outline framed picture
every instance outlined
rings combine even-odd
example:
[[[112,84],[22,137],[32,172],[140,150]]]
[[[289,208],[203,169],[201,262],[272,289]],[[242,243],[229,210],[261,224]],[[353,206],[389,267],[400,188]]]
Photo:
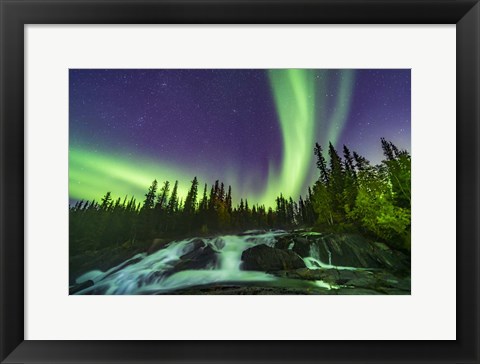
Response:
[[[242,362],[478,362],[478,180],[480,6],[477,1],[382,1],[228,2],[40,1],[21,2],[4,0],[2,4],[1,205],[1,358],[2,362]]]

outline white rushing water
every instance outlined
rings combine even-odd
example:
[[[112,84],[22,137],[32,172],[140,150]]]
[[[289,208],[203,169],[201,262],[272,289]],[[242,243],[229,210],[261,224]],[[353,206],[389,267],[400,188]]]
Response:
[[[76,280],[77,284],[90,280],[94,282],[93,286],[84,289],[76,294],[149,294],[169,292],[178,289],[220,283],[243,283],[262,282],[268,286],[293,287],[300,282],[305,287],[331,289],[330,285],[322,281],[304,281],[277,277],[273,275],[258,271],[245,271],[241,269],[241,255],[247,249],[262,244],[273,247],[277,238],[288,233],[281,231],[272,231],[266,232],[250,231],[240,235],[229,235],[212,238],[194,238],[171,242],[165,247],[150,255],[145,253],[139,254],[112,268],[105,272],[95,270],[82,275]],[[214,259],[210,259],[203,269],[188,270],[175,270],[176,265],[183,262],[181,258],[193,251],[210,247],[213,251]],[[320,267],[342,269],[347,267],[333,267],[330,260],[328,265],[320,261],[318,252],[311,251],[311,257],[303,258],[307,268],[316,269]]]
[[[349,270],[362,270],[362,268],[351,267],[347,266],[338,266],[332,264],[332,254],[328,246],[325,241],[321,239],[324,245],[326,251],[328,255],[328,263],[326,263],[321,260],[319,247],[315,244],[311,244],[309,254],[311,256],[303,258],[303,259],[307,268],[312,269],[326,269]]]

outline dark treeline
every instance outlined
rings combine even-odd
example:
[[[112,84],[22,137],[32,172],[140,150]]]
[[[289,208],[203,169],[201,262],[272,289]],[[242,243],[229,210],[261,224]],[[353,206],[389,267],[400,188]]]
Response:
[[[280,195],[276,199],[274,208],[267,208],[263,205],[250,205],[247,199],[241,199],[237,205],[232,204],[232,188],[217,180],[213,185],[200,186],[195,176],[184,200],[178,197],[178,180],[173,185],[167,180],[160,185],[154,180],[142,201],[127,197],[114,200],[109,191],[98,201],[80,201],[70,208],[70,233],[71,253],[87,250],[95,250],[125,244],[133,245],[137,242],[150,240],[157,237],[174,237],[192,234],[205,234],[239,232],[248,229],[257,229],[315,227],[324,231],[362,231],[376,237],[397,248],[409,249],[410,235],[410,155],[382,138],[382,146],[385,158],[380,165],[372,166],[366,159],[344,146],[342,159],[330,143],[326,155],[320,145],[316,144],[315,151],[320,177],[304,198],[300,196],[298,200]]]
[[[311,226],[315,223],[316,217],[311,200],[311,193],[304,200],[301,196],[298,202],[285,198],[281,195],[277,197],[275,209],[267,208],[263,205],[249,205],[248,199],[242,199],[235,207],[232,202],[232,188],[217,181],[209,189],[206,183],[200,192],[198,179],[194,177],[186,197],[182,201],[178,196],[178,180],[173,185],[167,180],[160,187],[155,179],[147,191],[144,201],[139,202],[134,198],[112,199],[111,193],[107,192],[100,201],[78,202],[70,209],[70,242],[78,241],[83,249],[98,249],[109,246],[122,244],[126,242],[142,241],[164,236],[173,237],[191,234],[202,234],[239,232],[250,229],[293,228],[297,226]]]
[[[343,160],[330,143],[328,150],[329,163],[327,164],[324,153],[320,145],[316,144],[315,151],[320,177],[314,186],[312,202],[317,215],[316,222],[316,227],[329,231],[335,230],[344,231],[354,230],[364,232],[382,240],[392,247],[405,250],[410,250],[411,201],[411,157],[407,151],[398,149],[394,144],[382,138],[381,145],[385,159],[379,165],[373,166],[363,157],[343,146]]]

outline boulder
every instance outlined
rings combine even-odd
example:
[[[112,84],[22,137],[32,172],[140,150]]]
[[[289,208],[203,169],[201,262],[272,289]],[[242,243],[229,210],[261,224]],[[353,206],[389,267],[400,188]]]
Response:
[[[291,242],[294,242],[292,250],[302,257],[312,257],[317,259],[326,264],[330,264],[334,266],[341,266],[361,268],[381,268],[390,270],[396,272],[409,272],[409,258],[399,251],[394,251],[383,244],[374,243],[357,234],[336,233],[330,234],[303,236],[297,236],[293,234],[278,241],[276,247],[283,249],[287,249]]]
[[[293,243],[292,249],[301,255],[303,255],[299,253],[303,253],[307,255],[304,256],[306,256],[310,255],[308,253],[310,249],[311,240],[305,237],[299,236],[293,236],[291,240],[294,244]]]
[[[381,287],[388,288],[405,291],[411,291],[411,282],[410,277],[401,278],[390,273],[390,272],[383,271],[381,272],[376,272],[375,277],[377,280],[377,286]]]
[[[302,258],[311,257],[318,259],[323,263],[338,266],[387,270],[393,272],[397,275],[406,276],[410,275],[410,270],[409,257],[401,252],[393,250],[384,244],[371,241],[358,234],[352,233],[320,233],[290,232],[276,238],[275,244],[265,243],[263,244],[287,252],[293,252]],[[256,239],[253,235],[252,241]]]
[[[190,270],[207,269],[216,265],[217,259],[217,255],[215,251],[209,245],[205,245],[202,241],[202,245],[196,244],[193,250],[182,256],[179,262],[169,271],[168,270],[168,275],[171,275],[180,271],[186,270]]]
[[[183,256],[188,258],[189,254],[193,254],[194,255],[196,251],[198,251],[206,246],[206,243],[200,238],[194,238],[194,239],[190,241],[189,246],[190,246],[190,250]]]
[[[288,250],[292,243],[293,244],[294,244],[294,240],[293,239],[294,235],[283,235],[278,238],[275,244],[275,248],[283,250]]]
[[[321,239],[318,243],[323,243],[324,249],[330,252],[331,256],[332,265],[366,268],[378,268],[380,266],[376,260],[371,258],[374,251],[372,244],[360,235],[352,234],[331,234]]]
[[[269,271],[274,271],[296,269],[306,267],[301,257],[293,251],[287,250],[282,250],[266,246],[262,244],[243,251],[241,258],[243,262],[242,269],[246,270]]]
[[[407,276],[405,275],[410,275],[410,257],[401,252],[390,249],[385,249],[376,247],[377,248],[372,256],[381,267],[385,268],[390,271],[394,272],[398,275]]]
[[[302,257],[311,257],[320,258],[321,262],[328,263],[329,261],[329,256],[328,252],[327,247],[324,242],[322,237],[308,237],[310,238],[302,237],[297,237],[294,239],[295,243],[292,249],[294,251]],[[312,252],[315,251],[315,253]]]

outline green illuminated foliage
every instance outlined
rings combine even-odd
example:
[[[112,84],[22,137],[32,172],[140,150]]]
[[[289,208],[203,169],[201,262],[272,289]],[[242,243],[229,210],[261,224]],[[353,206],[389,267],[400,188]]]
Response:
[[[379,239],[396,248],[410,250],[410,157],[407,152],[398,150],[392,143],[382,140],[385,159],[379,166],[371,166],[366,159],[344,146],[343,159],[330,143],[328,150],[328,163],[320,144],[315,146],[314,150],[320,175],[312,190],[308,188],[307,196],[299,196],[298,201],[281,193],[274,200],[274,208],[260,204],[251,204],[247,198],[240,198],[239,203],[234,205],[232,188],[217,180],[209,189],[205,183],[202,196],[198,200],[198,178],[194,177],[184,197],[179,193],[180,183],[176,180],[170,193],[170,182],[165,181],[159,191],[157,180],[153,180],[145,193],[143,203],[138,203],[134,197],[116,197],[110,192],[104,193],[99,203],[92,201],[79,201],[70,208],[70,233],[71,251],[96,250],[121,246],[131,246],[163,236],[235,232],[251,229],[281,228],[288,229],[316,226],[320,230],[362,231]]]

